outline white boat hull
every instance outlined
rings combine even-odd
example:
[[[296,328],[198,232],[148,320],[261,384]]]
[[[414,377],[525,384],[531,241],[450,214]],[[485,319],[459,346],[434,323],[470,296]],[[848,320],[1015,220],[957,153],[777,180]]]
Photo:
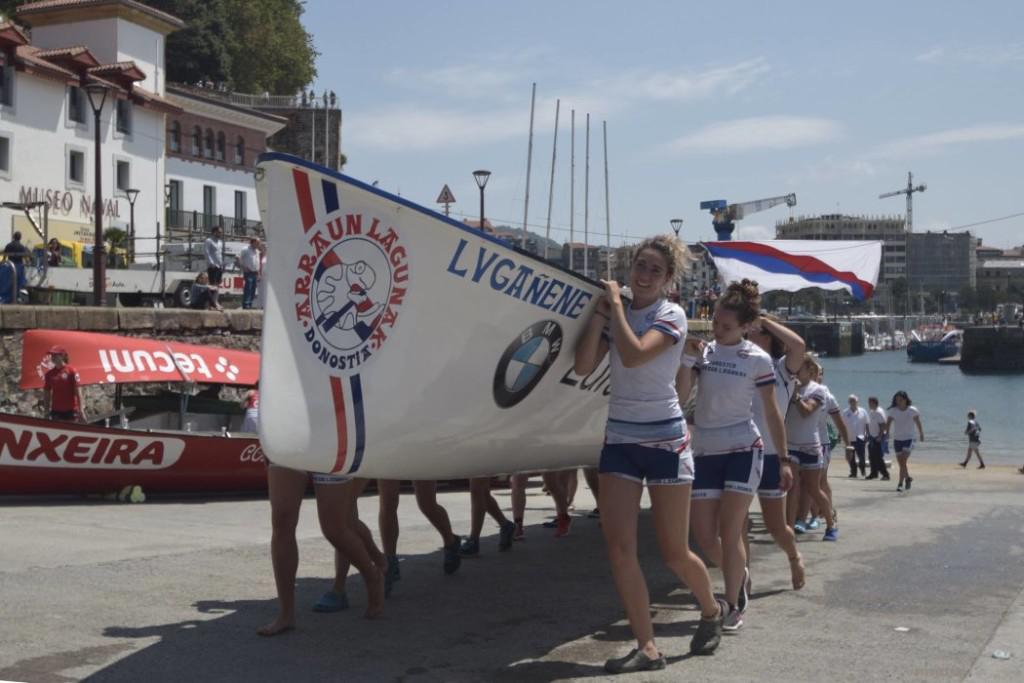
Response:
[[[376,478],[436,479],[593,465],[598,461],[607,407],[608,361],[586,379],[572,373],[573,348],[601,291],[598,285],[513,249],[499,241],[425,208],[294,157],[270,153],[260,159],[257,187],[269,243],[269,283],[261,361],[261,442],[272,462],[299,469]]]

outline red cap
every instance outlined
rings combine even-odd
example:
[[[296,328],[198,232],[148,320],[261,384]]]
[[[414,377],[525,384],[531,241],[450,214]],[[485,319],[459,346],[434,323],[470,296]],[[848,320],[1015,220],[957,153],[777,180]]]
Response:
[[[48,353],[51,354],[67,355],[67,352],[65,348],[56,344],[49,349]]]

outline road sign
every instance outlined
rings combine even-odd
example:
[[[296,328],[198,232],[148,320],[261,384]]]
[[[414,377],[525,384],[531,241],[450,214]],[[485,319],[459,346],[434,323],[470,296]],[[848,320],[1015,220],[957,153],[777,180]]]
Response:
[[[444,204],[456,203],[456,200],[452,192],[447,184],[445,184],[438,197],[435,203]]]

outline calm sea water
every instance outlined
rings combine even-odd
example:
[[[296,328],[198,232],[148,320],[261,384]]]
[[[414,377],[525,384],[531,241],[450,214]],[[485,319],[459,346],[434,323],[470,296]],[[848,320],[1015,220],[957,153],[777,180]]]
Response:
[[[958,367],[934,364],[908,363],[905,351],[867,353],[861,356],[821,359],[825,372],[825,382],[844,408],[848,394],[857,394],[866,408],[868,395],[877,396],[883,408],[889,407],[894,392],[905,389],[921,413],[926,442],[915,447],[913,457],[932,462],[955,462],[965,454],[967,441],[964,432],[967,410],[975,410],[982,428],[982,455],[988,464],[1024,464],[1024,448],[1020,427],[1024,422],[1024,376],[983,376],[962,374]]]

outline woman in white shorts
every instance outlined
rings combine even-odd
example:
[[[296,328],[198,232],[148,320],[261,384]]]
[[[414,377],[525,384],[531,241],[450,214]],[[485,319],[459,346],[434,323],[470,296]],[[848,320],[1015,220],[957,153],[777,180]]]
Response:
[[[910,491],[913,478],[909,476],[908,461],[915,444],[915,428],[921,442],[925,440],[919,410],[912,405],[912,401],[906,391],[900,390],[894,396],[891,405],[887,411],[887,433],[891,434],[893,439],[893,447],[896,453],[900,471],[897,491],[902,492],[905,484],[906,490]]]
[[[717,302],[712,321],[713,341],[705,345],[699,358],[684,357],[683,366],[691,366],[699,379],[694,417],[694,452],[695,472],[692,525],[697,542],[708,557],[722,568],[728,609],[722,630],[735,631],[742,627],[748,599],[746,586],[749,576],[744,538],[749,507],[759,487],[763,464],[763,443],[754,419],[754,396],[760,394],[765,412],[765,421],[774,443],[782,450],[786,445],[786,435],[782,417],[775,401],[775,367],[769,354],[745,337],[760,315],[760,297],[756,281],[732,282]]]
[[[636,252],[629,277],[633,300],[624,304],[617,282],[603,281],[606,290],[575,350],[575,372],[588,376],[610,352],[610,399],[605,441],[600,460],[599,507],[613,578],[638,646],[627,655],[607,661],[604,668],[612,674],[663,669],[666,661],[655,644],[648,591],[637,553],[637,527],[644,482],[648,488],[659,547],[666,564],[692,590],[703,614],[689,646],[692,654],[711,654],[719,645],[723,611],[715,599],[705,564],[688,548],[688,529],[693,468],[689,439],[674,382],[680,359],[679,345],[686,337],[686,317],[680,306],[665,299],[666,290],[686,265],[683,245],[674,237],[660,236],[643,241]]]
[[[758,497],[765,527],[789,559],[792,586],[797,591],[805,585],[805,570],[793,530],[786,522],[786,496],[793,483],[793,468],[787,454],[780,455],[771,437],[760,392],[754,398],[754,420],[764,444],[764,461],[761,480],[758,489]],[[780,415],[786,410],[794,389],[796,370],[802,363],[805,350],[804,340],[796,333],[770,317],[763,315],[750,326],[747,338],[769,354],[774,359],[775,379],[774,396]]]

